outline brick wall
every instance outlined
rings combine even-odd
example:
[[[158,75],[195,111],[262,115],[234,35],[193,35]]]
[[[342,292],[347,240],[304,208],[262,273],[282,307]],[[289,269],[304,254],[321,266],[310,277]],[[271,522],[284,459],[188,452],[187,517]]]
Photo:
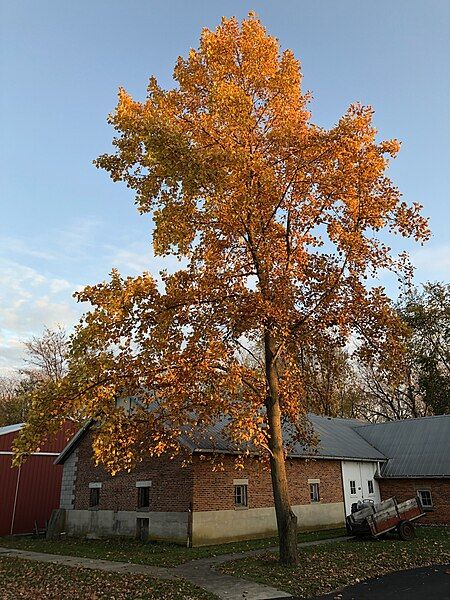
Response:
[[[399,502],[406,500],[415,496],[418,490],[422,489],[431,491],[433,503],[433,511],[427,512],[426,516],[422,517],[419,522],[422,524],[446,524],[450,525],[450,479],[405,479],[379,479],[381,495],[383,500],[395,495]]]
[[[203,459],[199,456],[194,456],[193,466],[194,476],[194,491],[193,506],[195,511],[222,510],[234,510],[234,490],[233,479],[248,479],[248,502],[249,508],[260,508],[273,506],[273,499],[270,472],[256,459],[250,458],[245,461],[245,469],[236,468],[233,456],[223,456],[224,472],[212,472],[211,463],[207,458]],[[287,462],[287,473],[289,485],[291,505],[310,504],[308,479],[320,479],[320,493],[321,503],[343,502],[340,462],[336,460],[314,460],[292,459]]]
[[[150,511],[163,512],[184,512],[188,510],[192,497],[192,489],[193,483],[192,466],[182,467],[182,458],[171,460],[167,457],[151,458],[141,463],[131,472],[122,472],[113,477],[107,472],[103,466],[95,466],[92,457],[92,433],[88,433],[80,443],[78,450],[77,472],[76,476],[74,509],[89,509],[89,482],[102,482],[99,510],[128,511],[137,511],[137,481],[152,481],[150,492]]]
[[[234,456],[223,456],[224,471],[213,471],[211,461],[198,455],[194,455],[191,465],[182,467],[182,458],[171,460],[167,457],[151,458],[141,463],[130,473],[122,472],[113,477],[101,466],[95,466],[92,457],[92,432],[79,443],[76,476],[74,509],[89,509],[89,482],[102,482],[99,510],[132,511],[137,510],[137,481],[152,481],[150,492],[150,510],[160,512],[184,512],[188,510],[191,502],[195,511],[234,510],[234,490],[233,479],[248,479],[248,502],[250,508],[273,507],[273,502],[270,472],[257,460],[253,458],[246,459],[244,470],[236,468]],[[286,465],[292,505],[310,504],[308,479],[320,479],[320,500],[322,504],[343,502],[340,462],[336,460],[316,460],[290,459]]]

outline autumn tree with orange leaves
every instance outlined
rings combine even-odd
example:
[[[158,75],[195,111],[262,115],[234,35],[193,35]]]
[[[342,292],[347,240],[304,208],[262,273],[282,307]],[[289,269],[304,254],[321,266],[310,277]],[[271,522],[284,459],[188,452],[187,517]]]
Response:
[[[185,262],[175,274],[162,273],[162,286],[148,273],[128,279],[113,270],[110,281],[86,288],[76,296],[93,307],[82,319],[71,342],[68,375],[54,385],[48,384],[34,393],[32,414],[18,445],[18,454],[29,450],[46,433],[75,412],[102,422],[94,443],[95,454],[112,472],[132,466],[149,454],[179,453],[181,432],[194,431],[227,416],[224,433],[239,447],[256,449],[269,458],[282,564],[297,563],[297,520],[290,506],[282,425],[286,421],[297,427],[299,437],[305,429],[305,392],[297,349],[319,341],[343,346],[351,335],[362,354],[372,354],[397,347],[397,318],[383,288],[368,288],[366,278],[381,269],[389,269],[401,276],[411,276],[407,255],[394,256],[379,237],[385,231],[424,241],[429,233],[418,204],[408,205],[386,174],[388,160],[400,150],[397,140],[377,142],[372,108],[354,104],[329,131],[311,123],[307,95],[301,91],[301,66],[289,50],[280,53],[278,41],[269,35],[253,13],[245,20],[223,19],[216,31],[202,30],[199,49],[190,51],[186,59],[179,58],[174,70],[175,88],[164,91],[152,76],[145,102],[134,101],[123,88],[110,121],[116,132],[114,153],[101,156],[95,163],[135,192],[138,211],[152,215],[154,221],[153,244],[156,256],[175,255]],[[129,394],[139,396],[141,405],[130,417],[114,404],[116,397]]]

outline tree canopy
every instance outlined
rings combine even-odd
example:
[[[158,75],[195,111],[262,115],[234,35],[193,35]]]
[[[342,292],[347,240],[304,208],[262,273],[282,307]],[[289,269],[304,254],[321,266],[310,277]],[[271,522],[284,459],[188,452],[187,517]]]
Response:
[[[124,278],[114,270],[109,281],[83,289],[76,298],[91,305],[72,338],[68,374],[54,385],[50,382],[34,394],[32,414],[18,446],[19,452],[30,448],[46,431],[75,411],[103,422],[94,444],[96,455],[112,471],[131,467],[149,453],[178,452],[181,431],[194,431],[224,415],[230,418],[225,432],[237,445],[247,442],[269,456],[281,540],[294,539],[295,520],[290,509],[284,462],[285,447],[281,433],[281,422],[288,419],[304,432],[305,392],[297,348],[322,339],[343,345],[352,334],[361,340],[361,352],[372,354],[397,343],[399,320],[383,289],[366,286],[367,277],[387,268],[406,278],[411,274],[407,255],[394,256],[383,240],[386,232],[426,241],[429,229],[417,203],[408,204],[386,174],[388,162],[400,150],[397,140],[377,141],[372,108],[354,103],[330,130],[312,123],[308,93],[302,92],[300,64],[289,49],[281,53],[278,42],[252,13],[244,22],[224,18],[216,31],[202,30],[199,47],[177,61],[174,71],[175,88],[165,91],[152,76],[144,102],[137,101],[121,88],[117,106],[109,121],[115,130],[114,153],[100,156],[95,164],[134,191],[138,210],[154,217],[153,244],[155,255],[175,255],[186,262],[175,274],[162,273],[162,285],[150,273]],[[128,416],[114,404],[120,395],[140,396],[141,407]],[[282,560],[293,563],[295,550],[281,543]],[[251,352],[256,344],[263,344],[262,356]]]

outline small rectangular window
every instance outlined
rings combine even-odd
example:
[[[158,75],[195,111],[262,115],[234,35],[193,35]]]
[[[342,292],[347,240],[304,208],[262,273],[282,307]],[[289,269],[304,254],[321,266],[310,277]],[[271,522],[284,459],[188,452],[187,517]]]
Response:
[[[138,508],[148,508],[150,505],[150,487],[146,486],[147,487],[139,487],[137,488],[138,492]]]
[[[319,483],[311,483],[309,484],[310,494],[310,500],[312,503],[319,502],[320,500]]]
[[[356,481],[352,480],[349,481],[350,487],[350,494],[352,495],[356,495]]]
[[[100,488],[96,487],[98,488],[90,488],[89,503],[89,507],[91,508],[99,506],[100,492]]]
[[[248,505],[247,485],[243,484],[239,485],[234,485],[234,502],[235,506],[240,507],[247,507]]]
[[[431,492],[430,490],[417,490],[417,494],[419,497],[424,508],[432,508],[433,504]]]
[[[368,490],[369,494],[374,494],[374,489],[373,480],[368,480]]]

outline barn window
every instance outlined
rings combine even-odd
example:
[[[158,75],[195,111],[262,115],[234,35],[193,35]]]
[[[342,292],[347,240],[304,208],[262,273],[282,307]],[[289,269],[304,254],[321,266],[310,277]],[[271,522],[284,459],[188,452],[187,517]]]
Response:
[[[368,490],[369,494],[374,494],[374,489],[373,480],[368,480]]]
[[[150,505],[150,493],[151,481],[137,481],[136,485],[138,492],[138,508],[148,508]]]
[[[89,507],[92,508],[98,507],[100,502],[99,503],[100,497],[100,490],[102,486],[102,484],[98,482],[93,482],[89,483]]]
[[[356,495],[356,482],[355,480],[351,480],[349,481],[350,487],[350,494],[352,495]]]
[[[417,494],[419,497],[421,501],[423,508],[432,508],[433,504],[431,492],[430,490],[417,490]]]
[[[236,507],[248,507],[248,500],[247,485],[234,485],[234,503]]]
[[[312,482],[314,483],[309,483],[310,496],[310,500],[312,503],[319,502],[320,500],[319,483],[317,482]]]

